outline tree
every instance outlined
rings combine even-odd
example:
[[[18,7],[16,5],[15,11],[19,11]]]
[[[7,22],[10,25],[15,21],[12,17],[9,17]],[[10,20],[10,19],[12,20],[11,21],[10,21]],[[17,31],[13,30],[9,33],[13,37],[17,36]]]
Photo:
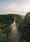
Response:
[[[30,13],[29,11],[25,17],[24,21],[24,25],[25,24],[29,25],[30,23]]]
[[[23,34],[22,39],[28,41],[26,42],[30,42],[30,13],[29,11],[25,17],[23,25],[22,29],[23,27]]]

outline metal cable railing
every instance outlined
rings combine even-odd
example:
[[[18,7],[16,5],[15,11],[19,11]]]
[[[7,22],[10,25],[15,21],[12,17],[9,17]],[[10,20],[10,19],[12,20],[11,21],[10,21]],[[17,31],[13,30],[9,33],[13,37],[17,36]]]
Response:
[[[24,26],[30,27],[29,25],[23,24],[21,25]]]

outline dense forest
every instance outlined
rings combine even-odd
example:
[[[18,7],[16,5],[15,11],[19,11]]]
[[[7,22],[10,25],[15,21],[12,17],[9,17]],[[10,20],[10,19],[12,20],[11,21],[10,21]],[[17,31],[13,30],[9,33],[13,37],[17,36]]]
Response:
[[[12,14],[9,14],[9,15],[0,15],[0,42],[7,42],[7,39],[8,39],[8,32],[9,32],[9,28],[6,28],[13,23],[14,19],[15,19],[16,23],[18,25],[18,30],[19,30],[19,32],[22,32],[23,33],[21,41],[22,42],[22,40],[24,40],[24,39],[27,40],[28,42],[30,41],[29,39],[27,39],[28,38],[28,36],[30,37],[30,12],[27,13],[26,16],[21,16],[21,15],[19,16],[19,15],[15,15],[13,14],[13,15]],[[24,32],[27,32],[24,34]],[[27,35],[29,35],[27,36]],[[24,17],[24,18],[23,17]],[[26,36],[27,36],[27,37]],[[29,41],[28,41],[29,40]]]

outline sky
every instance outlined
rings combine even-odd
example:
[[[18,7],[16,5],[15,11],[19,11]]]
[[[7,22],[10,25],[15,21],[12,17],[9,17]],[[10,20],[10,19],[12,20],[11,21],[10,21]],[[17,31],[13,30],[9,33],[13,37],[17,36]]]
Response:
[[[26,15],[26,13],[30,11],[30,0],[0,0],[0,14],[6,14],[13,13],[21,15]]]

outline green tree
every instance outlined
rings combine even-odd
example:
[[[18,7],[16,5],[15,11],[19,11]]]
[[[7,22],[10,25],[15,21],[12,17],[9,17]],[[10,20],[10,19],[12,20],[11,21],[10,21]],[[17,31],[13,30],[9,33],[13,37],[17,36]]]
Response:
[[[25,17],[24,22],[24,24],[29,25],[30,25],[30,13],[29,11]]]

